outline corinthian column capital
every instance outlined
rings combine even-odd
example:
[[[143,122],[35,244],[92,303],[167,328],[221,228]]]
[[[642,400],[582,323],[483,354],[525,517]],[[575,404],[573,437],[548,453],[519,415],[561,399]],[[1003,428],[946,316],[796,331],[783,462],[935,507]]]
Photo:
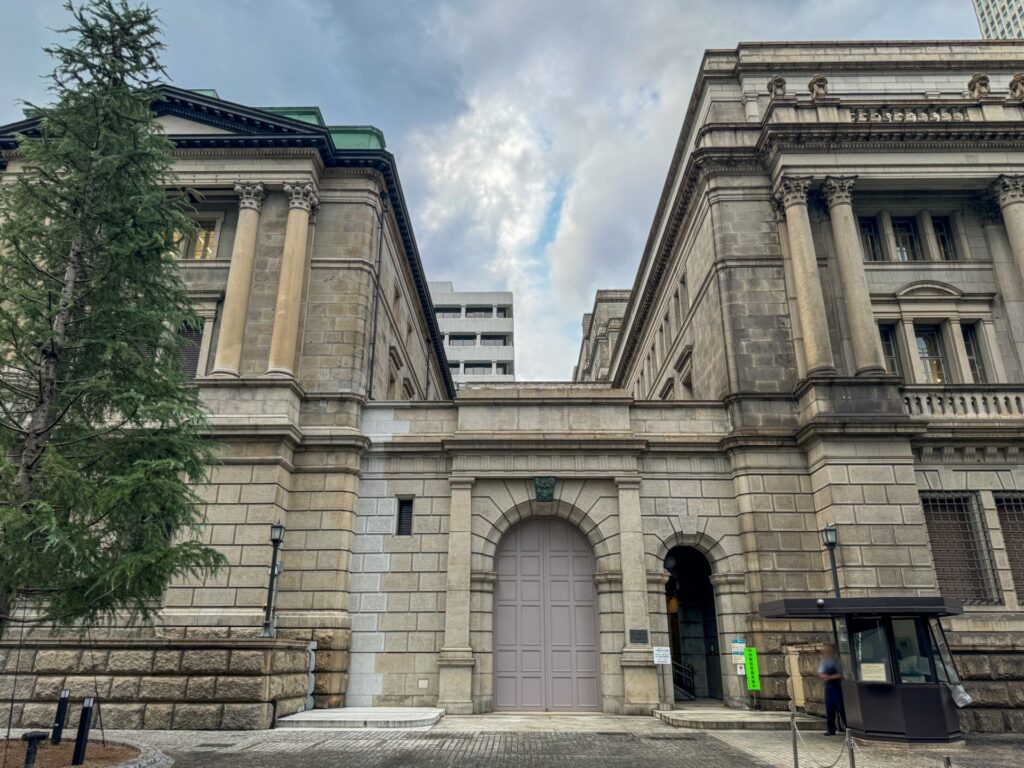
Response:
[[[319,204],[319,199],[317,189],[315,185],[311,183],[297,183],[292,185],[288,184],[284,185],[284,191],[289,197],[289,207],[302,209],[307,212],[311,212],[313,208]]]
[[[1000,175],[993,184],[991,189],[1001,208],[1014,203],[1024,202],[1024,176],[1020,175]]]
[[[262,183],[250,184],[239,182],[234,186],[234,190],[239,196],[239,205],[240,209],[252,209],[258,212],[261,208],[265,194],[265,188]]]
[[[858,176],[829,176],[825,178],[823,186],[824,195],[828,204],[829,208],[843,204],[852,204],[852,194],[853,188]]]
[[[783,176],[780,180],[776,189],[775,196],[782,204],[785,209],[793,205],[806,205],[808,192],[812,180],[812,176]]]

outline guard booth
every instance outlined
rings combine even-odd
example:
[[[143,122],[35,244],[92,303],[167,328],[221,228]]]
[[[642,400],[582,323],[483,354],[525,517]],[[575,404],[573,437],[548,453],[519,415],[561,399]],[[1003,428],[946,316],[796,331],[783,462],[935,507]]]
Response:
[[[955,689],[961,685],[939,618],[963,613],[959,601],[927,597],[882,597],[874,598],[791,599],[763,603],[759,613],[765,618],[830,619],[844,677],[841,684],[849,729],[852,735],[863,738],[916,743],[957,741],[962,738],[954,695]]]

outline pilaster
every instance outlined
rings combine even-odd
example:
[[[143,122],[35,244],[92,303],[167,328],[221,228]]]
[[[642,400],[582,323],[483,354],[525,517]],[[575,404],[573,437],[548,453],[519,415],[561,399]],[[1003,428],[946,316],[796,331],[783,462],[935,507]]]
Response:
[[[451,499],[449,520],[444,643],[438,662],[440,672],[438,705],[450,714],[473,714],[472,673],[475,662],[470,641],[470,598],[472,585],[471,562],[471,511],[473,478],[451,478]]]

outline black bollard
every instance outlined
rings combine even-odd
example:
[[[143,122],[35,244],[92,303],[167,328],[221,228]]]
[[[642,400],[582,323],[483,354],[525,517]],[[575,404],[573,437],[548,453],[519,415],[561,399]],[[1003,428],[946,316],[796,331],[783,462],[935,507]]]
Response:
[[[51,736],[51,743],[54,745],[60,745],[63,731],[67,721],[70,699],[70,689],[63,689],[60,694],[58,704]]]
[[[71,765],[75,766],[84,765],[86,750],[91,722],[92,714],[95,698],[93,697],[86,697],[83,703],[75,743],[73,757]]]
[[[24,768],[32,768],[35,766],[38,747],[41,741],[48,738],[49,734],[43,731],[32,731],[22,734],[21,739],[26,742],[26,748],[24,764]]]

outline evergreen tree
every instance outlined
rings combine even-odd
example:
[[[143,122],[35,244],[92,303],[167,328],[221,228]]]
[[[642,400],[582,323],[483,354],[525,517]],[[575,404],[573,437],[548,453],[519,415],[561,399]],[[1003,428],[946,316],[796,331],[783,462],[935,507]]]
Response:
[[[44,620],[90,622],[123,611],[146,618],[173,576],[201,574],[222,565],[222,556],[199,541],[199,513],[189,482],[200,482],[213,456],[198,395],[184,384],[178,329],[197,325],[169,245],[176,234],[190,232],[188,196],[174,190],[171,144],[157,128],[151,107],[161,75],[159,29],[154,11],[111,0],[93,0],[83,6],[65,5],[74,22],[61,33],[72,36],[69,44],[46,49],[56,62],[49,81],[52,106],[27,105],[39,126],[20,139],[18,152],[0,189],[0,622],[10,619],[16,594],[37,596]]]

